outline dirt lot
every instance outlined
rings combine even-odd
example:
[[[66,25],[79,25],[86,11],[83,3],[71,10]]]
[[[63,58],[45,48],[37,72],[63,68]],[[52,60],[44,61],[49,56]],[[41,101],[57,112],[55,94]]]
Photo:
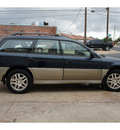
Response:
[[[0,122],[120,122],[120,93],[111,92],[100,89],[100,86],[90,85],[78,85],[80,84],[72,85],[45,85],[33,86],[31,89],[29,93],[17,95],[12,93],[8,91],[8,89],[0,83]],[[106,52],[98,51],[101,53],[113,53],[113,49],[112,51]]]

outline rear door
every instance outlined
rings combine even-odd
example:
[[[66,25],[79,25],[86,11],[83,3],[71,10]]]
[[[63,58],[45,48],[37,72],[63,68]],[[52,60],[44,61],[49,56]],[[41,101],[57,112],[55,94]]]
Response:
[[[24,66],[22,67],[26,66],[26,62],[25,61],[26,57],[31,45],[35,42],[35,41],[31,39],[32,40],[26,39],[5,39],[0,45],[0,65],[3,66],[9,67]]]
[[[27,56],[28,58],[29,69],[31,69],[32,70],[34,74],[35,80],[61,80],[63,76],[63,58],[61,54],[60,53],[60,49],[59,42],[56,40],[44,40],[40,39],[42,40],[38,40],[34,47],[33,52],[28,54]]]

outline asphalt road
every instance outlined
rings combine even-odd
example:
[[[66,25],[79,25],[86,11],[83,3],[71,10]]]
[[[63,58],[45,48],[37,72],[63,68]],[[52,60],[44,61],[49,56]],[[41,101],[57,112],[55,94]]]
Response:
[[[120,45],[116,46],[115,47],[114,45],[113,50],[119,51],[120,53]]]
[[[112,54],[104,54],[104,55],[117,58],[120,58],[120,46],[115,46],[110,50],[113,50],[118,51],[116,53]]]

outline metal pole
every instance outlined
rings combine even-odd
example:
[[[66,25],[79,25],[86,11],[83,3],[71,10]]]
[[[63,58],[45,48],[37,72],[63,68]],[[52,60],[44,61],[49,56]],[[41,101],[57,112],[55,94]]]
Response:
[[[84,45],[86,45],[86,35],[87,23],[87,7],[85,7],[85,20],[84,33]]]
[[[114,35],[113,40],[115,40],[115,36],[116,26],[114,26]]]
[[[108,34],[109,22],[109,7],[107,7],[107,25],[106,38],[106,42],[108,42]]]

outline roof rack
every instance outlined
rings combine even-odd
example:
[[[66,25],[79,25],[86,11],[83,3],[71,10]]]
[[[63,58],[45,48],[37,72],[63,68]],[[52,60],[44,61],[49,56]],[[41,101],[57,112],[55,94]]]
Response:
[[[40,36],[41,35],[54,36],[59,36],[61,34],[55,34],[43,33],[33,33],[35,32],[31,33],[23,33],[17,32],[17,33],[10,35],[12,36],[25,35],[29,35],[27,34],[31,35],[29,34],[38,35]]]

